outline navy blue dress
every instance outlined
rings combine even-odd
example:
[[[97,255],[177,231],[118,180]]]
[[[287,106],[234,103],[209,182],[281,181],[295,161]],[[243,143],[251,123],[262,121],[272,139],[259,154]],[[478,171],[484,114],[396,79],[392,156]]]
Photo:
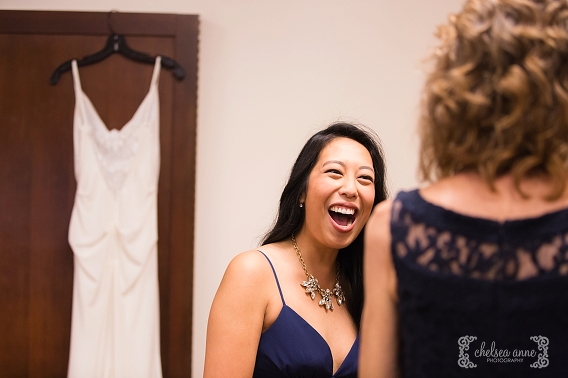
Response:
[[[280,294],[283,306],[279,315],[273,324],[261,335],[254,369],[253,378],[357,378],[359,340],[358,336],[337,372],[333,372],[333,361],[331,351],[327,343],[319,333],[298,314],[291,308],[286,305],[275,270],[267,256],[265,255],[273,271]]]
[[[391,221],[392,253],[398,280],[398,287],[401,348],[400,352],[403,377],[568,377],[568,209],[557,211],[534,218],[501,222],[462,215],[427,202],[417,191],[399,193],[394,201]]]

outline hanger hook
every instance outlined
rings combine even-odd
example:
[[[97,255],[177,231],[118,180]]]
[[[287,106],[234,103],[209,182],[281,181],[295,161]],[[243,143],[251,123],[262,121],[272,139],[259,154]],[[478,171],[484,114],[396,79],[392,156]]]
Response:
[[[107,25],[108,29],[111,34],[117,34],[113,26],[112,18],[112,14],[114,13],[118,13],[118,11],[114,9],[110,11],[109,11],[107,15]]]

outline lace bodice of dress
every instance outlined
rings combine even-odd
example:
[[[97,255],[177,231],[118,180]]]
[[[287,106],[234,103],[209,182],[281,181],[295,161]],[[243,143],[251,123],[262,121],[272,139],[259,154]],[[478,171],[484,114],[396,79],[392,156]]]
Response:
[[[485,280],[519,281],[546,275],[556,276],[568,274],[568,224],[561,221],[568,220],[568,210],[563,210],[536,218],[502,222],[464,216],[423,201],[424,212],[413,213],[409,208],[403,209],[400,199],[393,203],[393,221],[406,229],[406,235],[393,246],[397,257],[410,261],[433,272]],[[428,218],[436,219],[436,222],[428,222]],[[417,200],[421,199],[416,192]]]
[[[131,125],[126,125],[123,129],[119,131],[115,129],[109,130],[94,127],[92,130],[96,146],[96,156],[108,186],[113,191],[119,190],[122,186],[130,170],[131,164],[138,149],[139,141],[139,136],[135,128],[127,127]]]

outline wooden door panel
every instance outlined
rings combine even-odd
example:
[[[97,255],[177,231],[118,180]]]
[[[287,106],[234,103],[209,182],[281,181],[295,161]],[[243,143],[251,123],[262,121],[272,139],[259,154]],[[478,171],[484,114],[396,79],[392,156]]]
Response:
[[[2,319],[0,323],[0,346],[0,368],[9,363],[14,367],[10,370],[16,376],[26,376],[27,370],[27,353],[29,346],[29,340],[27,336],[29,309],[30,252],[31,180],[31,150],[28,130],[20,123],[18,128],[8,128],[0,127],[0,277],[0,315]],[[6,114],[9,104],[0,100],[0,114]],[[0,88],[10,88],[5,83],[7,79],[0,77]],[[10,161],[10,165],[2,163]]]
[[[107,13],[0,11],[0,150],[0,373],[8,377],[57,377],[66,375],[69,348],[73,270],[73,254],[66,239],[76,186],[73,169],[72,127],[75,96],[71,71],[63,74],[57,86],[47,84],[52,72],[63,61],[84,56],[100,50],[107,40]],[[162,54],[176,59],[186,71],[186,78],[179,83],[166,68],[160,71],[160,127],[161,163],[158,200],[158,262],[159,268],[162,364],[165,377],[189,377],[191,370],[191,336],[196,89],[198,16],[135,14],[113,14],[113,29],[124,35],[130,47],[153,55]],[[97,64],[80,68],[81,84],[108,128],[120,128],[131,118],[149,89],[153,65],[137,63],[116,54]]]
[[[70,322],[69,299],[72,282],[72,255],[66,241],[65,228],[68,224],[69,204],[73,194],[72,177],[68,175],[72,167],[72,148],[69,130],[60,122],[50,126],[49,121],[55,118],[60,107],[54,106],[49,95],[49,87],[45,85],[45,70],[39,62],[50,61],[45,53],[46,38],[41,36],[17,35],[0,35],[0,43],[4,58],[0,62],[0,70],[3,74],[0,107],[2,185],[0,191],[2,202],[2,248],[0,257],[2,282],[0,293],[10,293],[10,299],[5,297],[7,312],[2,311],[3,327],[1,362],[7,376],[38,376],[38,373],[59,375],[65,371],[65,364],[58,355],[68,353],[69,330],[65,323]],[[4,244],[7,239],[16,243],[17,248]],[[34,59],[35,55],[46,59]]]

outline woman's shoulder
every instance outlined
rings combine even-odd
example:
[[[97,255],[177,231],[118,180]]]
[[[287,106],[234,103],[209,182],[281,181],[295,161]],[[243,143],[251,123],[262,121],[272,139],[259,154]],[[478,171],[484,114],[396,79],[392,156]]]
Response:
[[[390,233],[390,224],[393,201],[392,199],[388,199],[376,205],[369,219],[365,228],[365,242],[367,251],[378,249],[379,250],[384,250],[388,251],[387,247],[390,243],[391,238]]]
[[[238,278],[239,280],[248,281],[262,281],[273,275],[271,266],[274,260],[278,258],[280,249],[281,249],[280,243],[274,243],[261,246],[257,249],[254,249],[242,252],[236,255],[229,264],[226,271],[225,276]]]
[[[258,277],[270,272],[270,267],[266,257],[258,250],[255,249],[242,252],[236,255],[230,262],[227,268],[225,275],[236,275],[243,279],[249,279],[253,280],[258,278]]]
[[[380,226],[388,223],[390,219],[393,204],[394,200],[392,199],[386,199],[375,206],[369,219],[367,224],[367,228],[375,228],[376,226]]]
[[[238,254],[230,261],[224,273],[215,297],[214,303],[221,303],[223,308],[232,308],[237,311],[246,310],[250,312],[256,312],[264,314],[265,309],[270,299],[270,293],[266,284],[272,274],[271,268],[265,257],[258,250],[249,250]]]

